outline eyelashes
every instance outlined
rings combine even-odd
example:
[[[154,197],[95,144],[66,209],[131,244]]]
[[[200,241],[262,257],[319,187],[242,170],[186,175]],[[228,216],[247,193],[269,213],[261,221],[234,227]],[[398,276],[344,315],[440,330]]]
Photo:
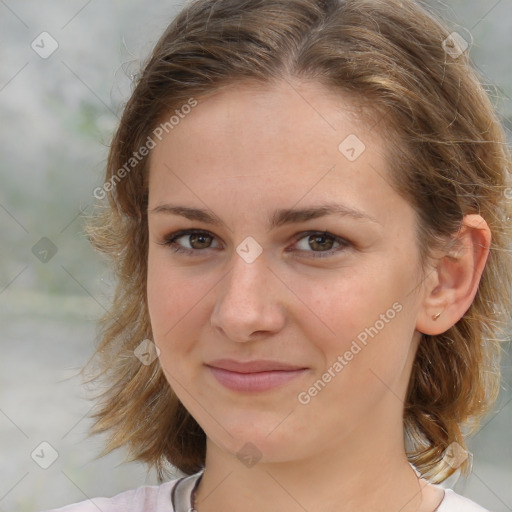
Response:
[[[306,257],[323,258],[336,255],[353,245],[348,241],[338,236],[325,231],[307,231],[296,235],[291,249],[287,247],[286,252],[297,252],[302,254],[306,254]],[[195,229],[188,229],[175,232],[166,236],[159,244],[167,246],[175,253],[192,256],[202,256],[205,251],[210,249],[219,250],[223,246],[217,241],[216,236],[207,231]],[[185,247],[177,241],[181,239],[185,239],[190,247]],[[298,249],[292,249],[301,242],[302,248]],[[218,247],[211,246],[216,242]],[[308,250],[307,248],[312,249],[316,248],[320,250]],[[327,247],[328,250],[322,250]]]

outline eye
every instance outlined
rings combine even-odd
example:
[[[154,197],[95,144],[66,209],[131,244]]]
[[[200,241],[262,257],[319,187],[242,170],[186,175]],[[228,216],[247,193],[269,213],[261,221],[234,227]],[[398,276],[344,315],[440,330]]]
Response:
[[[349,242],[335,235],[333,235],[327,232],[309,232],[304,234],[294,245],[294,246],[299,248],[300,251],[305,252],[309,252],[314,257],[325,257],[330,256],[350,246]]]
[[[212,241],[216,238],[213,235],[206,231],[196,230],[184,230],[172,234],[166,237],[160,244],[170,246],[172,250],[178,253],[184,253],[189,254],[198,253],[199,251],[211,248]],[[184,240],[185,245],[177,242],[180,240]]]
[[[339,252],[349,247],[351,244],[342,238],[327,232],[311,231],[302,234],[287,252],[293,252],[298,248],[299,252],[305,253],[309,253],[311,257],[327,257]],[[216,240],[214,235],[206,231],[200,230],[192,229],[190,230],[183,230],[169,235],[159,244],[169,246],[174,252],[192,255],[197,255],[202,251],[213,248],[221,248],[220,244],[216,247],[211,244]]]

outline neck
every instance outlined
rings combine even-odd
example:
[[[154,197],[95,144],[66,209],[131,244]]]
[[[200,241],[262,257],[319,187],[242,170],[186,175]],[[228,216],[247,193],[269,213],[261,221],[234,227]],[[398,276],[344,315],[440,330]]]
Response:
[[[310,457],[284,461],[269,461],[263,459],[250,467],[245,466],[237,457],[225,451],[208,439],[204,474],[196,493],[195,506],[197,512],[207,512],[242,509],[247,512],[258,512],[265,510],[323,512],[360,512],[364,511],[385,512],[392,510],[403,512],[432,512],[442,499],[442,491],[427,485],[426,480],[420,480],[407,460],[403,444],[403,433],[401,425],[390,424],[384,429],[376,429],[374,422],[366,422],[366,427],[360,424],[348,435]]]

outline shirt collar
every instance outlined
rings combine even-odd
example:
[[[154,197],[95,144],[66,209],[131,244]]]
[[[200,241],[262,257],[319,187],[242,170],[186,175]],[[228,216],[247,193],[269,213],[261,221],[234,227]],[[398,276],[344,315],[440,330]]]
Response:
[[[171,501],[175,512],[191,512],[193,509],[193,496],[205,470],[202,470],[195,474],[179,479],[175,486],[173,487],[171,495]]]

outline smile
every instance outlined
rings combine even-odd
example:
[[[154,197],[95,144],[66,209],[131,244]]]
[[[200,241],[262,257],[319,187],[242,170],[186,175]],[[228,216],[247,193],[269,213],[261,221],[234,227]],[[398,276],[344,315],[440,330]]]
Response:
[[[218,382],[230,390],[241,392],[261,392],[270,390],[283,385],[300,376],[305,374],[308,370],[304,368],[292,370],[276,370],[256,372],[241,373],[220,368],[208,366],[209,370]]]

